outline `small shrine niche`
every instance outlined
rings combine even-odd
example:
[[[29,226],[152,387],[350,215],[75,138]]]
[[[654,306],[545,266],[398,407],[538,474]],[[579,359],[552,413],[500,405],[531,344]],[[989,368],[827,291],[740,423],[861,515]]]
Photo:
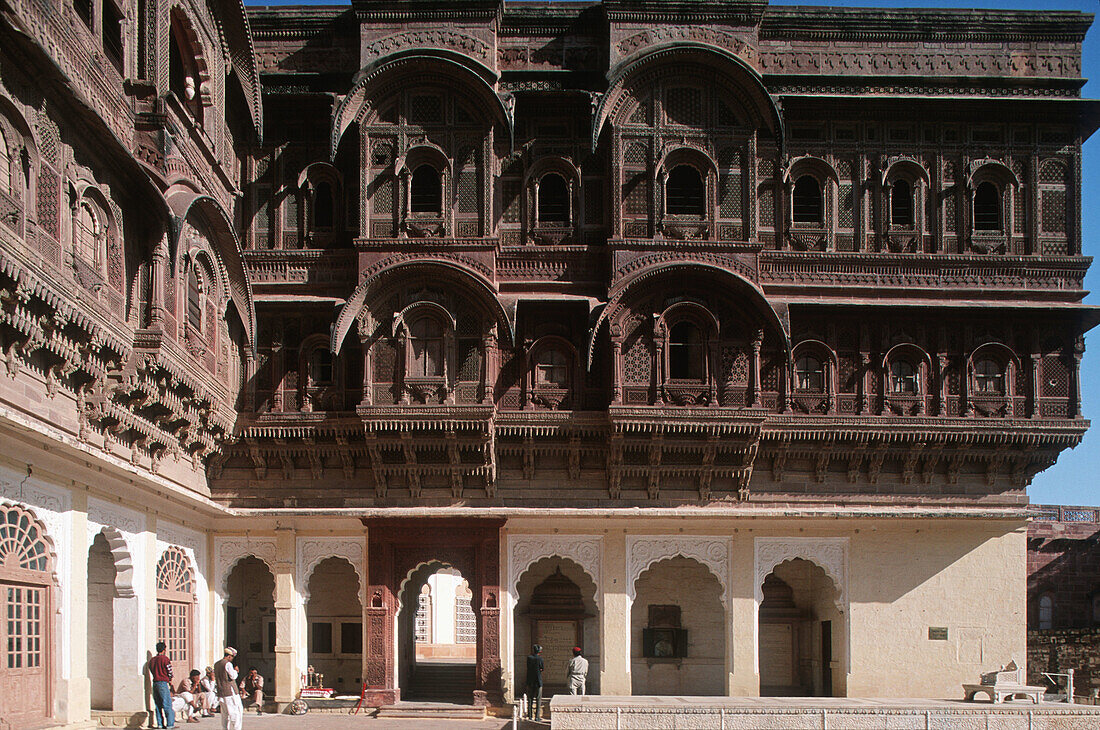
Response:
[[[533,589],[530,603],[526,612],[531,623],[531,635],[534,643],[541,645],[544,664],[544,696],[567,692],[567,671],[574,645],[583,649],[583,621],[592,615],[585,610],[580,587],[558,569]]]
[[[687,630],[681,627],[681,607],[677,605],[665,605],[651,604],[648,608],[648,624],[642,631],[642,643],[643,657],[652,660],[667,660],[678,661],[687,656]]]

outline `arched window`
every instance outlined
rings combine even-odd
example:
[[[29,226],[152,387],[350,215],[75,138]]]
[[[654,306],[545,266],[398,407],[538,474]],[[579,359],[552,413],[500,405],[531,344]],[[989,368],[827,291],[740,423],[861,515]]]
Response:
[[[317,183],[314,190],[313,201],[314,208],[313,213],[313,224],[315,229],[326,230],[332,229],[334,225],[334,198],[332,185],[325,180]]]
[[[83,197],[78,205],[74,222],[74,252],[76,257],[98,271],[102,260],[101,244],[103,231],[101,216],[94,203]]]
[[[156,571],[156,640],[165,642],[175,676],[185,676],[192,667],[192,655],[194,628],[193,623],[193,609],[195,601],[195,582],[189,559],[179,547],[169,547],[159,560]]]
[[[195,79],[188,74],[188,69],[185,68],[184,55],[180,42],[177,36],[178,31],[174,24],[170,35],[169,46],[169,88],[182,102],[188,102],[194,99],[196,92]]]
[[[974,226],[975,230],[986,231],[997,231],[1002,230],[1001,213],[1001,199],[997,188],[992,182],[986,181],[979,184],[975,190],[973,202]]]
[[[793,191],[793,201],[792,210],[793,222],[822,225],[824,221],[823,216],[823,196],[819,181],[811,175],[803,175],[796,181]]]
[[[908,181],[899,178],[892,184],[890,200],[890,224],[897,226],[912,226],[914,222],[914,206],[913,191]]]
[[[188,269],[187,290],[187,321],[189,326],[198,332],[202,333],[203,313],[203,303],[204,283],[202,275],[198,270],[198,266],[193,263]]]
[[[1038,629],[1051,629],[1053,624],[1054,601],[1052,596],[1048,594],[1044,594],[1039,598],[1038,607]]]
[[[975,361],[974,366],[975,389],[977,393],[989,395],[1004,395],[1006,391],[1005,371],[1000,363],[990,358],[985,358]]]
[[[101,30],[104,53],[119,72],[123,73],[124,55],[122,26],[123,14],[111,0],[102,0],[102,26]]]
[[[11,176],[12,161],[9,152],[6,139],[2,128],[0,128],[0,193],[11,195],[12,189]]]
[[[698,170],[690,165],[683,164],[675,167],[669,172],[666,185],[666,212],[670,215],[682,215],[703,216],[705,212],[705,186]]]
[[[546,349],[539,353],[536,361],[535,386],[541,386],[567,388],[569,384],[569,361],[564,353],[556,349]]]
[[[411,213],[429,213],[440,214],[442,210],[442,188],[439,172],[429,164],[422,164],[415,169],[412,175],[410,195]]]
[[[895,394],[914,395],[919,393],[918,372],[908,360],[893,360],[890,366],[890,392]]]
[[[803,356],[798,359],[795,366],[796,388],[802,391],[823,392],[825,384],[825,374],[822,362],[815,357]]]
[[[310,384],[316,386],[325,386],[334,384],[334,363],[331,351],[324,347],[319,347],[312,352],[310,359]]]
[[[561,175],[554,173],[545,174],[539,181],[538,190],[537,221],[541,223],[567,223],[570,219],[570,211],[568,186],[565,180]]]
[[[407,369],[409,377],[438,377],[444,375],[444,340],[442,326],[436,318],[425,316],[413,322],[409,329],[410,345],[410,362]]]
[[[699,328],[693,322],[681,321],[670,328],[669,335],[669,377],[673,380],[693,380],[700,381],[705,378],[705,369],[704,346],[702,334]]]

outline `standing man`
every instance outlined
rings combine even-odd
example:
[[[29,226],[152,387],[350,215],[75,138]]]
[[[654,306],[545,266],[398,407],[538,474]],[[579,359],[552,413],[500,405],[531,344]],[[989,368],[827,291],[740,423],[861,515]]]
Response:
[[[224,652],[224,657],[214,665],[214,671],[216,690],[221,707],[221,722],[223,730],[241,730],[243,717],[243,708],[237,685],[238,672],[232,661],[238,652],[232,647],[225,647]]]
[[[573,656],[568,665],[568,682],[569,690],[571,695],[586,695],[586,677],[589,666],[587,660],[582,656],[581,647],[573,647],[572,651]]]
[[[165,728],[175,728],[175,715],[172,705],[172,695],[171,684],[173,677],[171,662],[166,653],[166,643],[160,640],[155,646],[157,653],[149,662],[148,667],[153,683],[153,696],[155,707],[155,722],[154,727]]]
[[[541,721],[541,707],[543,687],[543,680],[542,675],[545,663],[540,655],[542,648],[536,643],[532,647],[532,652],[527,658],[527,669],[526,682],[528,702],[527,719],[532,719],[536,721]]]

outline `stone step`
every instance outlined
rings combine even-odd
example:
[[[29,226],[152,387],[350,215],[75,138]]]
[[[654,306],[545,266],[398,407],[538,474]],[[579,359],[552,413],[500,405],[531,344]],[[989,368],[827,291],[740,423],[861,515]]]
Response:
[[[484,720],[486,716],[485,708],[470,705],[454,704],[439,702],[403,702],[381,707],[376,711],[375,716],[379,718],[451,719]]]

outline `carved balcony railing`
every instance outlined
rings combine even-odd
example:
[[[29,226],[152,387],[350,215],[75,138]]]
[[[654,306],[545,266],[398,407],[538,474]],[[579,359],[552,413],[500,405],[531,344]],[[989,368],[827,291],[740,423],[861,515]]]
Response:
[[[350,250],[303,249],[299,250],[248,250],[243,253],[250,281],[255,286],[282,285],[307,285],[311,287],[328,287],[344,289],[354,285],[356,278],[356,253]]]

